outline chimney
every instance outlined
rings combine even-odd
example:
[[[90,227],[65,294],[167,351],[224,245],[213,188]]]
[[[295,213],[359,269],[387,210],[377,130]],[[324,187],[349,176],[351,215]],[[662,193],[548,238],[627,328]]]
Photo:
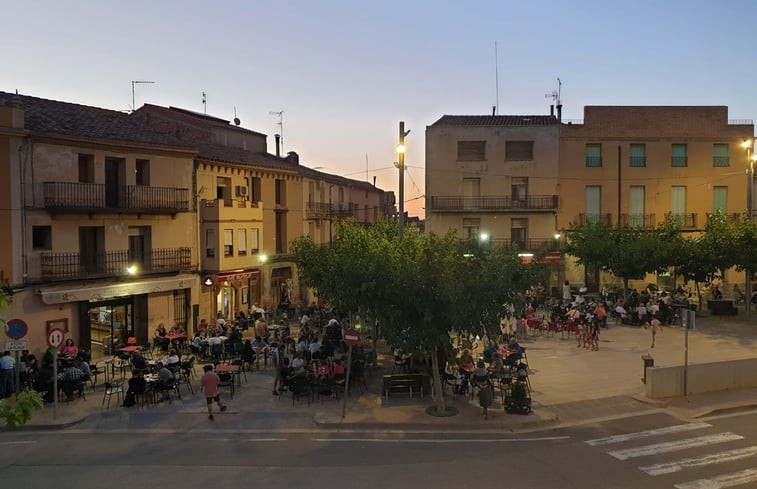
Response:
[[[373,186],[376,187],[376,176],[373,176]]]
[[[492,116],[496,116],[496,105],[494,106],[492,106]]]
[[[562,105],[563,104],[559,104],[556,106],[557,110],[557,117],[558,121],[561,121]]]
[[[553,116],[554,118],[555,113],[554,115],[554,111],[555,107],[553,103],[551,106],[550,104],[550,116]]]
[[[280,157],[280,141],[281,137],[280,134],[276,134],[274,135],[275,139],[275,155],[278,157]]]
[[[291,151],[287,153],[287,157],[286,157],[289,162],[294,165],[299,165],[299,157],[297,153],[293,151]]]

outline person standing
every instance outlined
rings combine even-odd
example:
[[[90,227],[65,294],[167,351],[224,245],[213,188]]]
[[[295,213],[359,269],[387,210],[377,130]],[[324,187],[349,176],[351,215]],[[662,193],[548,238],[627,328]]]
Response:
[[[15,363],[11,355],[10,351],[5,351],[0,359],[0,400],[10,396],[14,390],[14,371]]]
[[[654,316],[651,322],[652,343],[651,344],[650,348],[654,348],[655,344],[655,340],[657,333],[661,332],[662,326],[660,321],[657,316]]]
[[[284,377],[283,376],[283,369],[287,366],[285,361],[286,357],[285,346],[283,343],[280,343],[274,353],[272,361],[276,371],[273,387],[272,395],[279,395],[278,388],[283,386]]]
[[[215,400],[221,412],[227,411],[227,406],[220,402],[219,390],[220,378],[213,370],[212,365],[205,365],[203,369],[205,373],[201,379],[201,386],[206,398],[209,420],[214,420],[214,416],[212,412],[212,405]]]
[[[566,280],[562,288],[562,296],[564,302],[565,300],[567,305],[568,304],[572,301],[572,297],[570,285],[568,280]]]

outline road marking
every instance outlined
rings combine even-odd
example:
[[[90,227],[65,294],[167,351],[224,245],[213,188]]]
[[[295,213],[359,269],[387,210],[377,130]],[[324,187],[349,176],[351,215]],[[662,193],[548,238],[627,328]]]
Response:
[[[324,442],[355,442],[368,443],[372,442],[379,443],[489,443],[543,441],[551,441],[568,439],[568,436],[557,436],[555,437],[525,438],[519,439],[386,439],[364,438],[312,438],[311,441]]]
[[[728,462],[757,455],[757,446],[744,448],[738,449],[712,454],[697,458],[687,458],[675,462],[639,467],[639,469],[653,476],[677,472],[684,468],[699,467],[724,462]]]
[[[677,489],[721,489],[735,486],[757,481],[757,469],[748,469],[741,471],[723,475],[709,479],[704,479],[673,485]]]
[[[607,445],[642,438],[662,435],[706,428],[711,427],[711,425],[703,422],[691,423],[677,425],[656,429],[633,433],[624,434],[586,441],[587,444],[593,446]]]
[[[650,445],[629,449],[607,452],[612,456],[620,460],[672,452],[685,449],[739,440],[745,437],[729,432],[723,433],[669,442]]]
[[[25,444],[33,444],[38,443],[35,441],[10,441],[6,442],[0,442],[0,445],[6,445]]]
[[[244,441],[249,442],[271,442],[284,441],[288,441],[288,439],[286,438],[251,438]]]

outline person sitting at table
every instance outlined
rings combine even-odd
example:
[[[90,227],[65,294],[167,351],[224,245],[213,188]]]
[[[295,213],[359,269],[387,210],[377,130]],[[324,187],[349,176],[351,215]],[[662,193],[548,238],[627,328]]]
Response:
[[[296,348],[296,352],[299,353],[305,353],[305,352],[307,348],[307,338],[303,335],[301,335],[298,340]]]
[[[184,330],[182,326],[178,323],[173,325],[169,332],[170,335],[179,335],[184,334]]]
[[[206,319],[201,319],[199,324],[198,325],[198,329],[197,327],[198,332],[208,330],[209,326]]]
[[[224,350],[223,342],[220,337],[214,334],[208,340],[208,344],[210,351],[211,356],[215,358],[219,358],[223,356]]]
[[[61,383],[60,388],[66,396],[66,400],[69,401],[73,399],[73,395],[75,391],[79,391],[80,395],[83,391],[83,385],[82,380],[84,374],[76,365],[72,364],[65,368],[65,369],[60,376]]]
[[[513,353],[508,357],[511,357],[513,361],[521,359],[525,350],[520,346],[515,337],[512,337],[509,342],[507,348]]]
[[[477,364],[476,362],[476,367],[473,371],[473,376],[476,377],[484,377],[488,376],[488,372],[486,368],[485,364],[483,360],[478,360]]]
[[[67,357],[75,357],[78,353],[78,349],[75,345],[72,338],[67,339],[63,348],[61,352],[62,356]]]
[[[475,367],[475,362],[473,357],[468,349],[464,349],[459,360],[459,366],[460,370],[464,375],[469,376],[473,371]]]
[[[131,362],[135,370],[143,371],[147,369],[147,362],[139,350],[135,350],[132,355]]]
[[[270,334],[267,321],[263,318],[257,320],[255,324],[255,328],[257,335],[262,338],[267,340]]]
[[[177,350],[175,349],[171,349],[169,353],[169,356],[165,359],[164,364],[166,367],[177,364],[181,361],[180,360]]]
[[[154,340],[155,344],[159,346],[162,351],[167,351],[170,342],[167,337],[168,333],[162,321],[158,326],[155,332]]]
[[[136,396],[147,394],[147,384],[144,378],[142,370],[136,369],[132,373],[132,378],[129,379],[127,392],[124,397],[124,401],[123,405],[126,407],[134,405]]]
[[[158,372],[158,376],[155,387],[157,391],[164,393],[160,400],[169,400],[169,392],[173,387],[174,375],[162,362],[158,362],[157,366]]]
[[[312,359],[313,358],[318,358],[322,357],[320,350],[321,350],[321,341],[318,337],[314,337],[312,341],[309,346],[309,351]]]
[[[492,361],[490,365],[489,370],[493,378],[500,378],[504,376],[504,369],[505,369],[503,360],[501,355],[497,352],[495,352],[492,357]]]
[[[89,364],[83,355],[79,354],[76,358],[75,363],[76,367],[82,371],[83,375],[81,380],[86,381],[90,380],[91,373],[91,369]]]
[[[43,393],[44,401],[49,403],[53,402],[53,379],[54,373],[52,361],[47,362],[43,360],[42,366],[40,367],[35,380],[34,389],[38,392]]]
[[[194,336],[190,344],[190,348],[191,352],[195,354],[199,354],[202,348],[202,345],[204,330],[202,331],[197,331]]]
[[[497,344],[495,340],[491,340],[483,352],[483,358],[486,363],[491,363],[493,356],[497,351]]]

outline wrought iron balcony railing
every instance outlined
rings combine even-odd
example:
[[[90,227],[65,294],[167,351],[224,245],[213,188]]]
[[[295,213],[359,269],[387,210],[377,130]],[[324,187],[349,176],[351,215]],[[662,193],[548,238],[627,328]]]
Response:
[[[665,215],[666,220],[673,222],[679,225],[684,229],[697,229],[697,213],[687,213],[683,214],[679,213],[672,213],[672,212]]]
[[[581,226],[591,223],[600,223],[608,225],[613,225],[612,213],[581,213],[576,216],[575,220],[575,224]]]
[[[346,202],[327,203],[311,201],[307,203],[306,212],[306,219],[317,219],[344,218],[353,217],[355,212],[355,208],[354,204]]]
[[[633,227],[652,228],[655,226],[655,214],[621,214],[621,225]]]
[[[91,212],[95,211],[125,213],[139,213],[172,214],[189,211],[189,189],[170,187],[140,186],[135,185],[125,186],[120,186],[117,192],[108,193],[104,184],[69,182],[45,182],[43,188],[45,208],[52,211],[65,212]]]
[[[41,272],[42,278],[54,280],[59,279],[76,279],[112,276],[120,276],[126,274],[129,266],[136,265],[138,275],[146,274],[183,271],[191,269],[191,248],[186,247],[178,248],[163,248],[147,250],[140,256],[128,250],[102,251],[91,255],[82,255],[78,252],[42,253],[40,257]]]
[[[548,251],[559,251],[559,241],[554,239],[544,238],[529,238],[524,240],[512,239],[491,239],[492,244],[499,246],[503,245],[506,246],[515,246],[522,251],[538,251],[544,249]]]
[[[556,210],[558,206],[558,195],[537,195],[522,198],[502,197],[489,196],[477,197],[445,196],[431,196],[431,211],[508,211],[512,210],[517,211],[531,211]]]

